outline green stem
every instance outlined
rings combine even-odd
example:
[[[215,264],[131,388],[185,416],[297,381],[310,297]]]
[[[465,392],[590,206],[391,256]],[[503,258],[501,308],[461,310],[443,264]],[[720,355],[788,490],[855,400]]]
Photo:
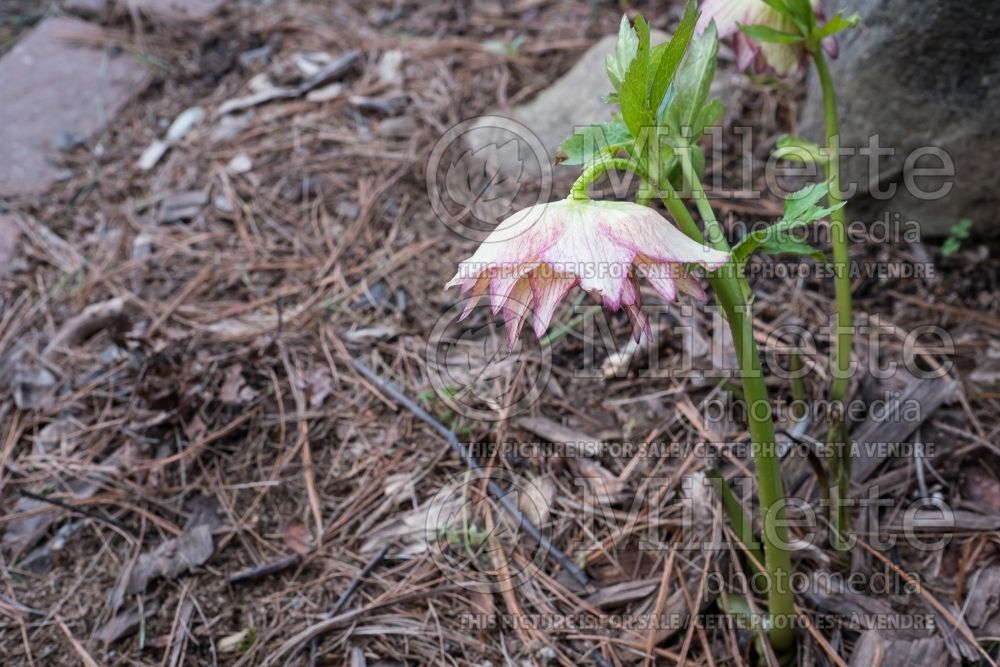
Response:
[[[705,473],[715,491],[719,495],[724,510],[729,518],[735,533],[753,561],[759,564],[763,564],[765,560],[762,552],[754,539],[752,522],[739,500],[735,495],[719,469],[715,466],[706,469]]]
[[[768,599],[772,621],[769,635],[775,650],[785,651],[794,644],[794,599],[790,585],[791,563],[788,546],[788,532],[784,514],[785,497],[768,394],[762,372],[759,353],[753,334],[751,306],[745,297],[744,280],[733,259],[708,277],[729,323],[740,367],[744,396],[749,408],[748,417],[763,523],[764,562],[769,582]],[[729,252],[730,248],[691,163],[689,151],[681,150],[683,172],[704,222],[708,243],[716,249]],[[703,242],[703,238],[688,210],[667,183],[668,197],[664,198],[665,205],[684,232],[697,241]]]
[[[631,159],[606,157],[584,169],[571,187],[569,198],[583,200],[589,198],[588,187],[609,170],[632,171],[644,177],[644,172],[639,171],[639,165]]]
[[[849,527],[848,505],[843,501],[849,494],[851,459],[847,441],[846,417],[844,409],[839,409],[847,395],[850,375],[853,329],[851,282],[849,271],[850,264],[845,211],[843,207],[831,213],[832,248],[835,271],[836,327],[834,351],[833,382],[830,391],[830,418],[828,441],[834,452],[836,480],[831,512],[833,526],[832,539],[834,548],[843,551],[849,547],[844,535]],[[828,159],[827,174],[830,181],[828,205],[833,206],[842,201],[840,188],[839,125],[836,96],[828,64],[821,48],[817,45],[811,52],[817,71],[823,95],[827,141]]]

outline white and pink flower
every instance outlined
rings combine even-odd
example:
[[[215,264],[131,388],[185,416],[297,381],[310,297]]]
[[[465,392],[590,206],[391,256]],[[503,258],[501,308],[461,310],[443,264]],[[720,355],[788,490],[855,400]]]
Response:
[[[696,30],[701,34],[714,19],[720,40],[733,37],[733,45],[737,60],[737,66],[741,71],[753,66],[755,72],[760,73],[770,68],[780,76],[788,76],[800,68],[807,55],[804,44],[787,44],[755,41],[740,30],[740,25],[764,25],[781,32],[796,34],[796,27],[792,21],[762,0],[704,0]],[[823,49],[834,59],[837,55],[837,41],[833,36],[822,41]],[[813,0],[812,5],[817,17],[823,18],[819,0]]]
[[[643,275],[664,301],[675,302],[682,293],[704,301],[706,296],[697,279],[688,272],[687,264],[697,264],[713,270],[728,261],[728,255],[691,240],[652,208],[626,202],[568,199],[527,208],[502,221],[471,257],[462,262],[447,287],[458,286],[471,297],[460,319],[466,318],[483,294],[489,293],[494,315],[503,310],[509,346],[514,345],[530,310],[535,336],[543,336],[561,299],[576,285],[595,296],[611,312],[624,308],[631,319],[636,337],[641,330],[649,334],[649,325],[641,310],[638,278]]]

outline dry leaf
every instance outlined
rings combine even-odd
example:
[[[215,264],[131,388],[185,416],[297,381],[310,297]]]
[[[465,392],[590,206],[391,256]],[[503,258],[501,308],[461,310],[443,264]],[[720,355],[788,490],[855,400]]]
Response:
[[[313,550],[313,535],[305,525],[300,522],[295,522],[286,526],[282,531],[283,541],[288,548],[302,556],[308,555]]]

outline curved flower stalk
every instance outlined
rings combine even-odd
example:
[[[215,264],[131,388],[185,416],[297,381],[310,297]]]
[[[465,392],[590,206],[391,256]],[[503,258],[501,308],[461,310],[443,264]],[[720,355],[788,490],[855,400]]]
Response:
[[[534,332],[540,339],[545,332],[561,299],[577,284],[612,312],[624,308],[633,324],[636,339],[643,330],[650,336],[649,323],[641,311],[639,277],[644,278],[665,302],[675,302],[682,293],[704,302],[707,295],[686,266],[693,263],[712,270],[728,262],[728,254],[705,246],[688,238],[655,210],[630,202],[600,201],[573,198],[529,207],[506,218],[469,259],[464,260],[446,287],[458,286],[471,297],[461,318],[465,319],[482,296],[488,292],[494,314],[504,311],[508,345],[513,346],[530,310]]]
[[[792,16],[779,10],[764,0],[705,0],[697,28],[698,33],[702,33],[714,19],[720,39],[732,38],[738,68],[742,70],[752,67],[757,74],[772,69],[778,76],[788,76],[801,68],[808,56],[808,49]],[[822,40],[823,47],[832,58],[837,58],[838,45],[835,37],[831,35]],[[810,8],[815,16],[823,18],[819,0],[812,0]]]

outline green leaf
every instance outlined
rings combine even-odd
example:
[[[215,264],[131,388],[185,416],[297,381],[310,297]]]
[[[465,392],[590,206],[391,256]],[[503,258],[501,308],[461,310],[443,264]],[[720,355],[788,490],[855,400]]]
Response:
[[[639,36],[629,22],[627,16],[622,16],[617,42],[614,54],[606,58],[606,69],[610,80],[616,92],[619,91],[630,66],[639,48]]]
[[[801,28],[804,34],[812,33],[815,29],[816,25],[816,17],[813,9],[811,0],[784,0],[789,12],[787,15]]]
[[[673,133],[685,132],[691,135],[689,138],[691,143],[695,143],[704,127],[696,127],[696,121],[703,117],[708,118],[717,111],[718,105],[710,112],[702,114],[715,76],[717,55],[719,46],[717,34],[713,21],[703,33],[694,39],[675,79],[672,90],[664,101],[666,106],[661,106],[665,123]]]
[[[815,34],[815,39],[819,41],[825,38],[838,33],[846,29],[855,27],[860,23],[861,19],[860,15],[856,12],[844,18],[842,11],[838,13],[823,25]]]
[[[800,163],[825,165],[828,161],[826,153],[826,149],[813,142],[790,135],[783,135],[778,140],[772,155],[775,159],[781,159],[795,161]]]
[[[783,220],[797,220],[806,217],[814,208],[829,192],[829,182],[821,182],[809,185],[787,197],[784,201],[784,211]]]
[[[795,230],[827,217],[830,213],[843,207],[846,202],[840,202],[832,207],[822,208],[817,205],[829,192],[829,181],[808,186],[788,197],[784,203],[784,216],[781,220],[762,230],[758,230],[746,236],[733,250],[733,258],[739,266],[743,265],[754,251],[759,250],[768,254],[786,254],[811,256],[819,260],[823,260],[824,254],[793,234]]]
[[[561,143],[556,154],[556,162],[560,164],[571,165],[592,164],[596,158],[608,151],[609,147],[618,146],[629,142],[631,138],[628,128],[618,120],[606,123],[596,124],[577,128],[573,134]]]
[[[963,218],[951,228],[949,236],[945,241],[942,246],[941,252],[943,257],[948,257],[958,251],[961,247],[963,240],[969,238],[972,224],[972,220],[967,218]]]
[[[650,62],[651,80],[651,87],[649,96],[650,108],[655,109],[659,107],[669,86],[672,82],[687,50],[693,36],[698,16],[696,0],[688,0],[685,11],[678,28],[668,43],[660,45],[652,52]]]
[[[771,27],[762,24],[748,25],[738,24],[741,31],[756,42],[766,42],[784,44],[795,44],[804,41],[803,36],[777,30]]]
[[[636,53],[623,80],[619,93],[619,101],[624,122],[634,137],[639,137],[643,127],[653,127],[655,118],[648,104],[649,49],[649,26],[641,16],[637,16],[635,23],[635,29],[639,39],[639,43]]]

